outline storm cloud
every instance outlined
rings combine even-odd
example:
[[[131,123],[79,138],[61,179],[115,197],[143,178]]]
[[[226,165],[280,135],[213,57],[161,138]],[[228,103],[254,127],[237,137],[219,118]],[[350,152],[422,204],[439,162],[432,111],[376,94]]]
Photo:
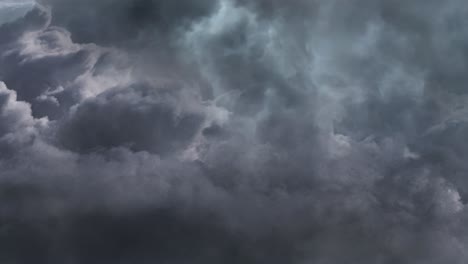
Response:
[[[463,263],[468,261],[467,199],[468,115],[468,61],[467,4],[460,0],[439,1],[301,0],[157,0],[45,0],[15,3],[0,0],[0,99],[0,263],[125,263],[303,263],[332,264],[339,263],[424,264]]]

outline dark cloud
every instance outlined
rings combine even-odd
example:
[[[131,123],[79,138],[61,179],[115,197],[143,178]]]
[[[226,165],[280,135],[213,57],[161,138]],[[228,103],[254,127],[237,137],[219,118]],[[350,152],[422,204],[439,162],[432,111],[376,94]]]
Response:
[[[468,6],[462,1],[336,1],[274,0],[160,1],[142,0],[102,1],[44,0],[25,15],[0,27],[0,263],[221,263],[467,263],[466,200],[468,196],[466,134],[466,17]]]
[[[91,151],[106,148],[126,146],[133,150],[140,151],[144,150],[161,154],[187,147],[197,133],[203,121],[202,109],[196,109],[196,105],[192,106],[187,105],[183,106],[177,105],[181,100],[181,95],[177,96],[172,89],[163,89],[142,84],[128,87],[122,89],[114,88],[82,103],[78,106],[64,123],[59,136],[63,145],[77,151]],[[196,100],[190,97],[185,100],[190,100],[190,104],[197,104]]]
[[[128,44],[141,38],[147,41],[154,40],[153,45],[166,45],[167,37],[180,28],[188,27],[192,22],[207,16],[217,8],[217,1],[204,0],[192,1],[183,1],[135,0],[103,1],[97,2],[89,0],[83,1],[71,1],[41,0],[40,2],[51,6],[54,12],[53,22],[57,24],[64,26],[72,32],[74,41],[82,43],[93,43],[113,45],[117,45]],[[162,38],[162,41],[158,41],[157,38]]]
[[[85,90],[90,87],[105,90],[107,86],[113,86],[112,82],[102,83],[93,76],[112,75],[115,68],[120,68],[118,58],[106,59],[112,51],[91,45],[80,45],[72,42],[70,33],[62,28],[50,26],[50,13],[43,8],[37,7],[30,12],[22,19],[2,26],[0,30],[3,36],[1,46],[3,52],[0,62],[0,77],[10,89],[15,90],[18,95],[18,99],[31,103],[34,117],[42,117],[46,116],[52,119],[58,118],[74,104],[87,96]],[[120,79],[117,75],[114,79]]]

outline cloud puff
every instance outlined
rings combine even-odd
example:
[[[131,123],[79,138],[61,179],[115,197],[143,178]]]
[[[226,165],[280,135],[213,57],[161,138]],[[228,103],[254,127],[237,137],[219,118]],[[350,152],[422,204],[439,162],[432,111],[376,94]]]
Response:
[[[125,146],[138,151],[144,150],[159,153],[169,152],[188,146],[201,127],[203,120],[203,110],[200,106],[198,110],[188,104],[194,104],[197,99],[187,98],[188,105],[179,105],[183,101],[174,94],[174,88],[165,90],[143,84],[127,87],[123,89],[114,88],[82,103],[74,109],[68,120],[64,121],[60,134],[64,145],[78,151],[89,151],[94,149]]]

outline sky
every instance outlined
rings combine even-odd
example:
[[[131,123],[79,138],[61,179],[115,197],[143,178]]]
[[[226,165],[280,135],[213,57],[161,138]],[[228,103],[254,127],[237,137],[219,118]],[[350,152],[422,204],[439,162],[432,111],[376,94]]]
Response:
[[[468,263],[468,177],[468,74],[468,3],[462,0],[177,0],[39,0],[35,3],[28,1],[0,1],[0,263],[13,264],[209,264],[213,263],[271,264],[463,264]]]

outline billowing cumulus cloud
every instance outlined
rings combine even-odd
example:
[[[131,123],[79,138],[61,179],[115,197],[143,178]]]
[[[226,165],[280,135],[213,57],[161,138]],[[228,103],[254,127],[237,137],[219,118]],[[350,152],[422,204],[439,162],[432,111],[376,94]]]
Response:
[[[313,263],[324,264],[347,263],[431,263],[467,263],[468,241],[466,201],[468,196],[467,136],[467,24],[468,5],[462,0],[422,1],[222,0],[211,1],[125,0],[113,1],[41,0],[36,3],[0,1],[0,73],[0,263],[171,263]]]

